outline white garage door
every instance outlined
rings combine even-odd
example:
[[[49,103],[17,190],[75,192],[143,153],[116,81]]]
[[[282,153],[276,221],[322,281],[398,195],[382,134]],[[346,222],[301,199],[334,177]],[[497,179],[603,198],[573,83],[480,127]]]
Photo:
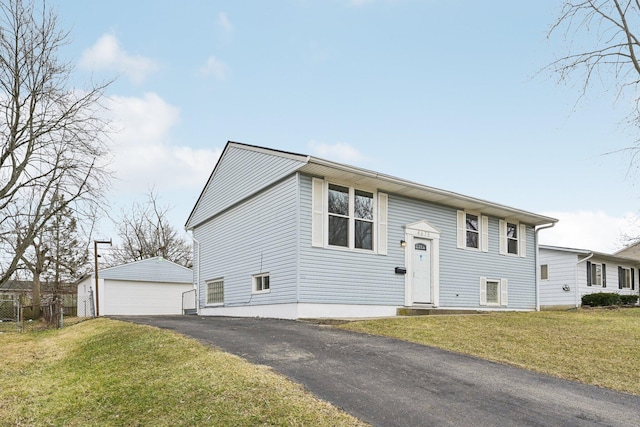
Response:
[[[104,301],[100,301],[100,315],[143,315],[166,314],[182,314],[182,293],[194,289],[191,283],[166,283],[144,282],[105,280],[104,289]]]

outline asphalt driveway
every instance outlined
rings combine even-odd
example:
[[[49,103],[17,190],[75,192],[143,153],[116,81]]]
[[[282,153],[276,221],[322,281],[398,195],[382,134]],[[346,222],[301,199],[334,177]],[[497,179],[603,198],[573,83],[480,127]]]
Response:
[[[314,394],[359,418],[376,426],[640,426],[640,397],[558,379],[516,368],[433,348],[386,338],[359,334],[310,323],[272,319],[183,316],[119,316],[118,319],[172,330],[246,359],[253,363],[271,366],[274,370],[301,384]],[[630,374],[637,375],[636,367],[630,367]]]

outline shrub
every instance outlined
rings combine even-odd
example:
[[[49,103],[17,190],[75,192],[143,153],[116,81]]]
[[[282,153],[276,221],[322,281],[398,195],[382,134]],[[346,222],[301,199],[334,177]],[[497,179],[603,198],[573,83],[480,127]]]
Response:
[[[621,305],[621,296],[616,293],[593,293],[582,296],[582,305],[596,306],[600,306]]]
[[[638,301],[638,295],[622,295],[620,296],[621,300],[621,303],[625,305],[635,305]]]

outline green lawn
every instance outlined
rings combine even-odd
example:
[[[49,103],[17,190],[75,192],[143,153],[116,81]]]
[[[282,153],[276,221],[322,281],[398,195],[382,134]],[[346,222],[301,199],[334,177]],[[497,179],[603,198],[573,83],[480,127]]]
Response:
[[[344,329],[386,336],[428,345],[514,365],[564,378],[640,395],[640,308],[611,310],[599,309],[559,312],[495,313],[482,315],[442,316],[420,316],[352,322],[339,326]]]
[[[265,367],[252,365],[237,357],[206,347],[195,341],[167,331],[106,319],[95,319],[57,330],[0,334],[0,380],[0,426],[191,426],[195,425],[222,426],[355,426],[364,424],[313,396],[297,385]]]

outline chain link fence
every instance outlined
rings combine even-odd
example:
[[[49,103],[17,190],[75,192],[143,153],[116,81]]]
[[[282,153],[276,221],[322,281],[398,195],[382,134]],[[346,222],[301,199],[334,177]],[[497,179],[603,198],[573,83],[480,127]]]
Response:
[[[0,299],[0,332],[13,332],[17,329],[18,325],[19,315],[18,317],[19,309],[17,300],[6,298],[2,298],[4,299]]]

